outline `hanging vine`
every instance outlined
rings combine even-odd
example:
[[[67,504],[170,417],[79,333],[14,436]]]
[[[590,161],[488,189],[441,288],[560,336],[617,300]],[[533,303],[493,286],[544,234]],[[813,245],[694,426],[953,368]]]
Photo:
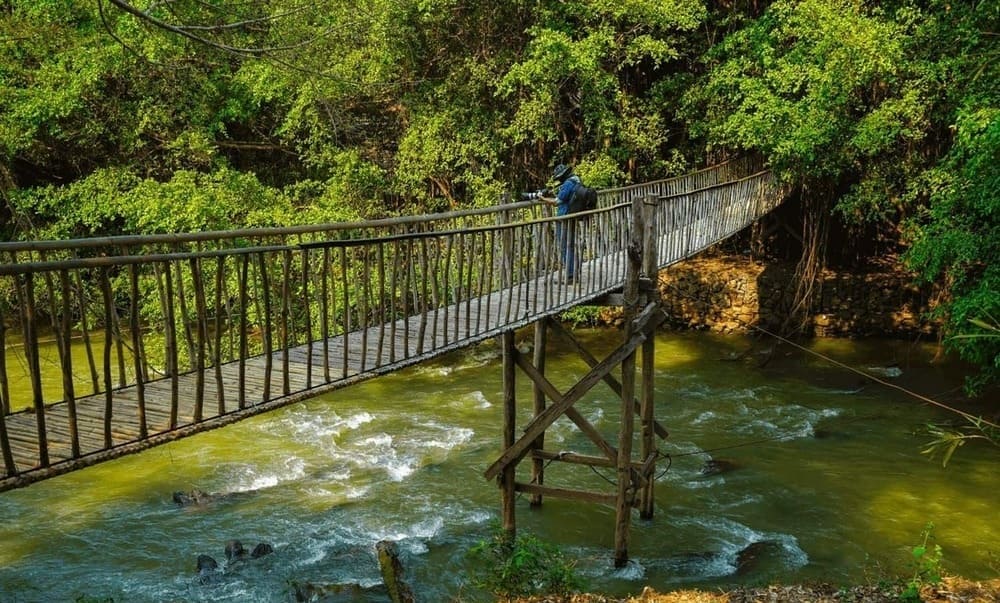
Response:
[[[826,264],[827,246],[831,213],[832,195],[829,187],[824,185],[816,186],[804,185],[801,192],[802,204],[802,250],[792,280],[795,286],[788,311],[779,328],[780,335],[787,337],[803,333],[810,324],[814,299],[821,293],[822,282],[820,276]]]

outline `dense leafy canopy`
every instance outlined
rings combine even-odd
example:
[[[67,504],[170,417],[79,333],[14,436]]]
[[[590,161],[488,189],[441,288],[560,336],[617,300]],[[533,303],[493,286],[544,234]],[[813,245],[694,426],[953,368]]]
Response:
[[[684,113],[694,133],[708,145],[761,151],[784,179],[801,184],[806,191],[834,191],[837,212],[849,222],[875,224],[875,229],[857,230],[893,244],[872,249],[909,251],[903,258],[923,279],[947,289],[948,301],[939,309],[948,318],[949,344],[985,369],[978,386],[997,380],[1000,363],[1000,340],[982,325],[995,324],[1000,312],[1000,281],[996,272],[1000,255],[1000,183],[997,178],[1000,155],[997,114],[1000,103],[1000,66],[996,26],[1000,21],[1000,6],[994,3],[908,2],[865,3],[857,0],[777,0],[758,18],[724,39],[707,53],[707,74],[686,91]]]
[[[995,337],[973,337],[1000,317],[998,278],[1000,107],[997,38],[1000,6],[990,2],[815,0],[722,3],[682,0],[467,2],[452,0],[283,0],[138,2],[134,0],[13,0],[0,7],[0,225],[4,238],[70,237],[129,232],[164,232],[353,219],[494,203],[505,190],[542,185],[556,162],[572,162],[592,185],[603,186],[669,175],[735,152],[760,152],[786,181],[831,195],[842,222],[859,224],[855,233],[878,240],[873,252],[910,251],[904,257],[922,278],[951,292],[943,309],[957,350],[987,369],[983,381],[996,380],[1000,358]]]

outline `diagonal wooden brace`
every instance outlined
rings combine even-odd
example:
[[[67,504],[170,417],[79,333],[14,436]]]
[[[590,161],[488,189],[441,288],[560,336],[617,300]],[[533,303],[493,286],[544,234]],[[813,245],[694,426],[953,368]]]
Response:
[[[487,480],[493,479],[510,464],[519,462],[530,449],[535,440],[561,415],[602,379],[625,358],[634,352],[646,338],[645,333],[636,333],[620,347],[592,368],[590,372],[568,390],[564,396],[535,417],[526,427],[523,435],[498,458],[483,474]]]
[[[566,409],[565,414],[602,450],[609,460],[616,461],[618,453],[614,447],[608,443],[596,428],[572,406]],[[515,357],[515,362],[543,391],[552,401],[557,402],[563,397],[554,385],[529,362],[523,354],[517,353]]]
[[[578,342],[572,334],[561,324],[557,321],[553,320],[548,324],[556,331],[568,341],[572,344],[575,349],[580,356],[589,366],[594,367],[598,364],[598,360]],[[612,374],[608,373],[602,378],[620,398],[622,392],[622,387],[620,382]],[[658,422],[654,420],[653,425],[654,430],[661,439],[666,439],[669,435],[667,429]],[[653,329],[660,324],[664,318],[662,313],[658,315],[653,314],[653,324],[646,324]],[[640,410],[640,404],[638,400],[634,399],[634,407],[637,414]]]

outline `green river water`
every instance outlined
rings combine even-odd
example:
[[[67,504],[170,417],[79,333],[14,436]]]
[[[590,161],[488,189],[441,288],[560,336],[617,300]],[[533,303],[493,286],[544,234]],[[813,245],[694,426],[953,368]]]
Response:
[[[488,536],[499,513],[499,490],[481,474],[499,454],[502,423],[500,359],[496,345],[486,344],[434,362],[337,391],[220,429],[0,495],[0,602],[73,601],[82,594],[122,602],[197,601],[290,601],[290,582],[379,584],[373,544],[383,539],[396,540],[413,587],[423,603],[485,600],[469,583],[467,551]],[[553,543],[574,560],[591,590],[619,594],[637,593],[647,584],[659,589],[823,580],[835,584],[857,583],[912,571],[910,551],[929,522],[946,571],[978,579],[996,577],[1000,552],[1000,455],[994,447],[969,445],[960,449],[946,468],[920,453],[930,438],[922,428],[927,422],[952,420],[955,416],[880,384],[859,387],[859,376],[786,346],[761,369],[753,360],[723,361],[751,346],[749,338],[692,333],[658,335],[656,362],[657,417],[671,433],[658,447],[672,459],[659,465],[654,519],[632,521],[629,566],[616,570],[611,566],[614,508],[548,498],[541,509],[530,509],[526,496],[517,501],[518,528]],[[902,341],[819,340],[811,348],[851,366],[879,371],[891,382],[943,400],[953,395],[962,378],[954,366],[932,363],[933,348]],[[546,484],[613,492],[612,472],[552,463],[547,469]],[[620,404],[602,383],[576,406],[614,443]],[[593,454],[595,449],[564,417],[547,432],[547,449]],[[583,362],[555,348],[546,367],[549,378],[563,391],[587,371]],[[273,555],[226,566],[223,550],[229,539],[274,545]],[[619,332],[594,330],[579,334],[599,358],[619,343]],[[749,572],[736,573],[736,553],[754,542],[772,543]],[[172,492],[195,489],[223,495],[212,503],[181,508],[172,501]],[[212,581],[199,580],[194,569],[198,554],[212,555],[223,569]],[[527,378],[519,375],[520,425],[530,417],[531,391]],[[716,476],[701,473],[707,459],[731,461],[736,468]],[[358,600],[385,601],[385,594],[374,593]]]

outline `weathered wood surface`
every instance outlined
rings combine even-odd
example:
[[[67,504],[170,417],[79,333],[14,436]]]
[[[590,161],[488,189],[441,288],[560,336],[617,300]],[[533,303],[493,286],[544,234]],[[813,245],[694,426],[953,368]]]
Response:
[[[474,214],[491,218],[474,224],[454,218],[420,222],[407,219],[404,230],[370,229],[348,240],[303,239],[300,245],[257,236],[240,248],[201,247],[208,237],[190,234],[191,248],[167,248],[188,235],[146,238],[159,246],[135,250],[144,240],[105,241],[118,252],[55,256],[59,242],[2,243],[0,251],[12,260],[0,265],[0,282],[22,296],[21,309],[0,308],[0,344],[14,325],[23,325],[33,394],[29,408],[0,416],[0,447],[4,448],[0,490],[16,487],[199,432],[410,365],[495,336],[620,290],[625,277],[630,201],[640,195],[658,195],[656,248],[660,267],[685,259],[750,224],[782,200],[766,172],[728,182],[725,167],[681,179],[600,192],[601,204],[577,229],[580,264],[577,283],[563,285],[555,229],[569,221],[526,212],[520,203]],[[33,329],[39,309],[50,315],[59,349],[70,346],[69,325],[81,327],[88,361],[80,366],[61,353],[62,361],[42,365],[37,358],[38,341]],[[147,333],[138,329],[139,273],[144,274],[165,318],[158,333],[166,351],[159,369],[149,356]],[[41,383],[42,371],[62,371],[62,400],[46,400]],[[0,357],[0,407],[10,407],[9,368]],[[99,283],[95,293],[84,294],[87,281]],[[115,282],[108,279],[109,269],[117,269]],[[223,287],[227,275],[238,285]],[[223,323],[231,326],[224,340]],[[251,353],[251,337],[259,351]]]

